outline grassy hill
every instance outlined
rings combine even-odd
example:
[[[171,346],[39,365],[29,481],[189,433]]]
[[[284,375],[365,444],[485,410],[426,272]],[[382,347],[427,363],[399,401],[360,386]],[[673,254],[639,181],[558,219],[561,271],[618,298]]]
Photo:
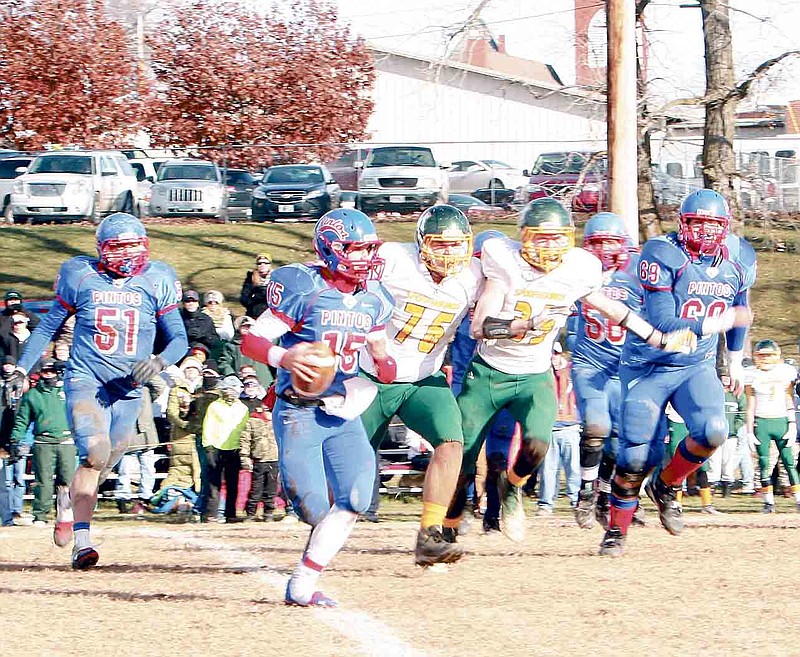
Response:
[[[167,262],[175,268],[185,288],[197,289],[201,294],[210,288],[222,291],[235,314],[241,313],[237,295],[247,269],[252,268],[256,254],[267,251],[272,255],[276,265],[311,259],[311,240],[312,224],[223,224],[187,222],[182,224],[151,223],[148,227],[152,256]],[[768,250],[759,251],[759,277],[751,297],[756,315],[752,334],[754,339],[771,338],[778,340],[787,356],[798,357],[797,341],[800,336],[800,319],[797,312],[797,300],[800,295],[800,254],[794,252],[796,233],[793,229],[775,230],[761,226],[749,226],[745,234],[760,248],[786,248],[783,252]],[[89,224],[62,226],[21,226],[0,228],[0,292],[14,286],[26,297],[47,297],[51,295],[54,278],[61,262],[74,255],[95,253],[94,229]],[[414,223],[382,222],[378,224],[378,233],[385,241],[409,241],[413,239]],[[517,234],[513,222],[474,225],[475,232],[496,227],[510,235]]]

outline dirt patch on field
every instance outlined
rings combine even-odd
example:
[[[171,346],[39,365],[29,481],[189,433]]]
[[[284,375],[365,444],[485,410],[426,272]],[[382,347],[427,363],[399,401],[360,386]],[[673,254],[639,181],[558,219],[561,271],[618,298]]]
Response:
[[[614,560],[596,556],[601,530],[580,531],[567,516],[530,519],[528,542],[517,546],[499,535],[481,535],[476,529],[462,539],[471,555],[442,574],[414,568],[410,551],[416,528],[412,521],[360,523],[345,550],[324,577],[325,591],[341,601],[339,610],[303,610],[282,605],[282,590],[307,537],[304,527],[279,525],[174,525],[152,522],[103,523],[99,527],[101,562],[95,571],[75,574],[68,566],[69,553],[50,546],[46,529],[19,527],[0,530],[0,603],[5,611],[4,655],[66,655],[191,654],[319,656],[324,655],[556,655],[797,654],[794,624],[799,609],[789,583],[796,561],[800,515],[731,514],[709,518],[689,513],[690,528],[679,539],[666,534],[652,517],[649,527],[632,529],[626,557]]]

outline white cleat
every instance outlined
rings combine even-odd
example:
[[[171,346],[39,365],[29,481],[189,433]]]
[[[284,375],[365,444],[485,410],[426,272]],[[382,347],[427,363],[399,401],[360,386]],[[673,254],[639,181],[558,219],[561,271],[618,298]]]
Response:
[[[526,518],[524,509],[522,489],[509,483],[506,475],[501,475],[498,482],[498,491],[501,503],[500,528],[503,534],[512,541],[519,542],[524,541],[526,534]]]

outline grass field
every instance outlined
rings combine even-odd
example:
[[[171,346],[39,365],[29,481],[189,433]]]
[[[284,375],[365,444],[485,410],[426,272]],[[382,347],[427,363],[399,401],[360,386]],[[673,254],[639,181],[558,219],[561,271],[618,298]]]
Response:
[[[312,257],[311,239],[313,224],[255,224],[251,223],[221,224],[196,222],[182,223],[150,223],[148,227],[153,257],[167,262],[175,268],[185,288],[197,289],[201,294],[210,288],[222,291],[236,315],[242,311],[238,303],[240,287],[247,269],[252,268],[256,254],[267,251],[273,255],[276,265],[307,260]],[[787,356],[798,358],[798,337],[800,333],[800,317],[797,312],[797,299],[800,294],[800,253],[796,252],[797,231],[791,228],[774,229],[755,224],[748,226],[746,233],[758,246],[787,248],[783,252],[759,250],[759,275],[752,297],[756,318],[752,333],[754,339],[772,338],[778,341]],[[17,288],[27,297],[45,297],[52,294],[52,285],[60,263],[70,256],[95,253],[93,226],[85,224],[62,226],[54,225],[7,227],[0,229],[0,289]],[[378,233],[385,241],[408,241],[413,239],[414,224],[409,222],[382,222],[378,224]],[[517,232],[513,221],[474,224],[475,233],[490,228],[497,228],[512,236]]]

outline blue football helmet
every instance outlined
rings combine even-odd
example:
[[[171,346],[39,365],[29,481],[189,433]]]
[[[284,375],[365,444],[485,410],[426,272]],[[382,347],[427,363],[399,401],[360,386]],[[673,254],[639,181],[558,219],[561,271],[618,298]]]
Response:
[[[474,237],[473,254],[474,257],[480,258],[483,245],[488,239],[498,238],[505,239],[506,235],[499,230],[491,229],[480,232]]]
[[[332,273],[352,283],[362,283],[367,280],[380,278],[383,267],[383,261],[377,257],[377,251],[381,243],[377,236],[372,222],[368,216],[359,210],[339,208],[328,212],[317,221],[314,230],[314,247],[318,256]],[[367,256],[355,259],[348,255],[352,250],[367,250]]]
[[[603,270],[618,269],[623,269],[629,261],[629,248],[630,238],[624,221],[619,215],[609,212],[600,212],[589,218],[584,230],[584,249],[594,254],[602,262]]]
[[[146,234],[146,229],[140,220],[131,214],[119,212],[107,216],[99,225],[96,232],[96,240],[98,255],[102,268],[121,277],[130,277],[141,273],[146,267],[149,261],[149,241]]]
[[[731,216],[727,201],[718,193],[709,189],[702,189],[691,193],[683,200],[679,212],[679,227],[678,236],[679,240],[689,254],[695,257],[717,256],[728,233]]]

